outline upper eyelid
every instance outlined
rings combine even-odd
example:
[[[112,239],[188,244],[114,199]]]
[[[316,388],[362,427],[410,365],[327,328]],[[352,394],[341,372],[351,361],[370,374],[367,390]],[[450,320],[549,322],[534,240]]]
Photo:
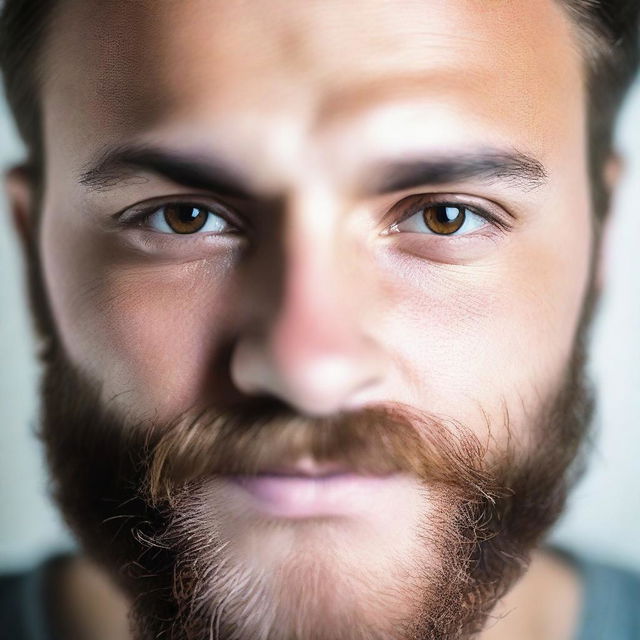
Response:
[[[492,203],[488,206],[482,206],[470,201],[474,197],[451,193],[420,193],[418,194],[410,194],[404,197],[391,206],[386,217],[389,223],[384,226],[386,230],[409,219],[427,206],[449,205],[468,209],[473,213],[481,217],[502,230],[510,230],[513,225],[505,219],[513,215],[506,212],[502,215],[493,213],[491,209],[503,209],[498,204]],[[405,206],[407,210],[398,217],[397,210],[407,200],[413,201]],[[412,203],[417,199],[417,203]]]
[[[160,209],[173,204],[190,205],[206,209],[224,219],[228,224],[238,228],[245,225],[245,221],[229,206],[217,199],[211,199],[204,196],[181,196],[168,197],[160,199],[151,199],[128,207],[113,215],[113,217],[123,224],[130,224],[143,223]]]

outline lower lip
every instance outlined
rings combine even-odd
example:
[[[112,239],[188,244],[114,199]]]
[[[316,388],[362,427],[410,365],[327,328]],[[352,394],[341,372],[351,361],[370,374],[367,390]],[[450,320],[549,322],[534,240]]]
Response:
[[[231,480],[249,494],[259,509],[271,515],[293,518],[356,514],[365,511],[369,512],[379,506],[380,495],[398,475],[369,476],[352,473],[340,473],[332,475],[312,477],[300,475],[263,474],[255,476],[234,476]]]

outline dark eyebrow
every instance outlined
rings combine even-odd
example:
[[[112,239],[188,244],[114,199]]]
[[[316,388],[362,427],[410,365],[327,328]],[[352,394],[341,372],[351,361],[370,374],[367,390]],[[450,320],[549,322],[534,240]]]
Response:
[[[485,150],[470,153],[435,156],[425,159],[392,162],[375,166],[370,180],[373,193],[381,194],[424,186],[439,186],[474,179],[490,182],[503,182],[510,186],[526,190],[536,189],[547,182],[547,173],[542,163],[531,156],[518,151]]]
[[[141,143],[132,143],[106,148],[80,174],[79,183],[95,191],[103,192],[137,179],[144,179],[140,172],[155,173],[185,187],[204,190],[224,196],[256,201],[259,197],[237,173],[213,156],[186,154]],[[444,185],[472,179],[494,182],[500,181],[525,190],[537,188],[547,181],[547,173],[541,162],[531,156],[518,151],[485,150],[460,154],[435,155],[426,159],[394,161],[374,165],[373,170],[367,172],[367,191],[376,195],[420,187]]]
[[[144,179],[139,172],[150,172],[164,177],[176,183],[190,188],[207,190],[223,196],[247,199],[256,198],[247,184],[243,184],[241,177],[215,157],[182,153],[163,149],[146,144],[132,143],[108,148],[100,153],[97,158],[85,166],[78,179],[79,183],[95,191],[102,192],[115,188],[123,183]]]

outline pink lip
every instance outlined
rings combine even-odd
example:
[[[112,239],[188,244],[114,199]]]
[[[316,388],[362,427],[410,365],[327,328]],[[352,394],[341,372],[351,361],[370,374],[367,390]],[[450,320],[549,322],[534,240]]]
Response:
[[[272,472],[251,476],[233,476],[232,481],[248,493],[260,510],[271,515],[295,518],[334,515],[346,515],[375,509],[381,489],[388,486],[397,474],[383,476],[363,475],[345,471],[329,473],[322,475],[315,474],[293,473],[289,470],[276,473]]]
[[[305,457],[298,460],[293,464],[271,467],[262,471],[260,475],[278,475],[319,477],[341,473],[348,473],[350,470],[346,467],[337,463],[326,462],[324,463],[319,463],[309,457]]]

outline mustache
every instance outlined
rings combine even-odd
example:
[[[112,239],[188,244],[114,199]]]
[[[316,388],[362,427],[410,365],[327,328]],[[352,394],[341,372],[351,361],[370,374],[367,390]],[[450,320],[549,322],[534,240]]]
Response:
[[[360,474],[383,475],[397,472],[411,474],[423,481],[447,486],[458,493],[494,495],[500,492],[485,461],[487,448],[473,432],[457,423],[443,421],[402,404],[383,404],[323,417],[311,417],[298,414],[281,403],[266,400],[221,411],[209,408],[194,415],[185,414],[169,424],[146,427],[143,495],[155,506],[172,502],[175,496],[186,488],[217,475],[255,475],[276,468],[293,464],[302,458],[312,458],[317,464],[334,463]]]

